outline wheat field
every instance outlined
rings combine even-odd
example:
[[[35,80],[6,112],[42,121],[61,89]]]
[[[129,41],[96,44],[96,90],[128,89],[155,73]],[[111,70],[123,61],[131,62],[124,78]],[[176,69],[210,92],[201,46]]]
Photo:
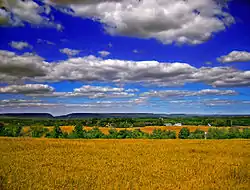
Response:
[[[0,189],[22,189],[26,190],[31,189],[76,189],[85,190],[98,189],[162,189],[166,190],[171,189],[181,189],[185,190],[194,189],[249,189],[250,185],[250,140],[137,140],[130,139],[124,140],[108,140],[104,139],[92,140],[78,140],[34,138],[0,138]]]
[[[192,132],[196,130],[196,129],[200,129],[204,131],[208,131],[209,127],[210,128],[212,127],[204,126],[189,126],[185,125],[187,126],[172,126],[168,127],[164,126],[147,126],[143,127],[125,128],[114,128],[118,131],[123,130],[132,130],[139,129],[144,132],[148,133],[152,133],[154,129],[169,130],[171,130],[176,131],[177,135],[181,129],[181,128],[186,127]],[[74,129],[74,126],[61,126],[62,131],[65,132],[71,133]],[[104,134],[108,134],[110,129],[111,128],[103,127],[98,127]],[[87,130],[91,130],[93,127],[84,126],[84,129]],[[27,129],[29,128],[28,126]]]

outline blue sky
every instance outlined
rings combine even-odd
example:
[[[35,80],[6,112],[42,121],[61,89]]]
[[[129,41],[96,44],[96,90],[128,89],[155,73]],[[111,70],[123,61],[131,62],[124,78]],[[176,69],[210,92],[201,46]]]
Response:
[[[47,112],[57,115],[75,112],[136,112],[212,114],[216,113],[231,114],[250,114],[250,109],[250,4],[248,0],[217,1],[211,0],[194,0],[190,1],[174,0],[97,0],[93,1],[53,0],[31,1],[9,0],[2,0],[1,4],[4,8],[0,10],[0,112]]]

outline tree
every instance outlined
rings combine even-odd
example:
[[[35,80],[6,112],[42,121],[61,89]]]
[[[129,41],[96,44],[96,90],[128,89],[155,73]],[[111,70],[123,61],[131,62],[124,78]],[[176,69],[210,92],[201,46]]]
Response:
[[[195,131],[190,133],[189,138],[192,139],[204,139],[205,137],[205,132],[203,130],[197,129]]]
[[[183,139],[188,139],[188,138],[190,134],[190,130],[187,128],[185,127],[181,129],[178,135],[178,138]]]
[[[47,133],[48,131],[48,129],[43,127],[44,126],[31,126],[30,128],[31,132],[31,136],[34,137],[42,137],[46,131]]]
[[[0,135],[1,137],[4,133],[5,128],[3,123],[0,123]]]
[[[229,127],[228,134],[228,138],[232,139],[233,138],[240,138],[241,136],[240,130],[238,128],[232,127],[230,129]]]
[[[84,138],[84,133],[83,128],[81,124],[77,124],[79,125],[76,125],[73,131],[73,134],[75,138]]]
[[[228,134],[228,130],[223,128],[222,129],[218,128],[209,128],[208,133],[208,134],[207,138],[210,139],[225,139],[229,138]]]
[[[249,139],[250,139],[250,128],[243,128],[242,134],[242,138]]]
[[[115,129],[110,129],[109,131],[109,135],[106,137],[110,138],[114,139],[112,138],[116,139],[118,135],[118,131]]]
[[[57,138],[62,138],[64,135],[59,125],[56,125],[53,130],[52,133],[48,133],[47,132],[46,137]]]

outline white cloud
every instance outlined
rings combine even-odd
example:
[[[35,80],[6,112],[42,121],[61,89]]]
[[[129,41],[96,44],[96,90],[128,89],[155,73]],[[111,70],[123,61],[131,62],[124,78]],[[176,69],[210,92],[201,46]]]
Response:
[[[23,50],[24,48],[28,48],[32,49],[33,47],[29,44],[27,42],[19,41],[21,42],[13,41],[8,44],[13,48],[20,50]]]
[[[50,64],[44,61],[42,57],[29,53],[25,53],[22,55],[17,55],[16,53],[8,51],[0,50],[0,82],[6,82],[8,83],[19,82],[30,79],[35,80],[36,77],[46,76],[48,73],[50,69]]]
[[[199,44],[205,42],[213,35],[213,33],[225,30],[227,25],[231,25],[234,21],[233,17],[227,12],[225,7],[213,0],[194,0],[190,1],[176,0],[128,0],[110,1],[106,0],[98,1],[63,1],[63,3],[54,0],[53,3],[63,4],[70,9],[73,10],[68,13],[85,18],[87,17],[103,23],[106,31],[112,35],[118,35],[131,36],[148,39],[153,38],[158,40],[165,44],[175,43],[184,44],[182,43]]]
[[[93,99],[98,98],[124,98],[133,97],[136,95],[132,93],[128,93],[124,88],[119,88],[104,86],[95,86],[85,85],[80,88],[76,88],[72,91],[74,92],[65,92],[41,93],[34,93],[28,94],[28,96],[37,97],[59,97],[63,98],[72,97],[85,97]]]
[[[186,43],[191,44],[199,44],[204,42],[211,38],[214,33],[222,31],[228,26],[234,23],[234,18],[227,12],[226,3],[222,4],[214,0],[194,0],[190,1],[176,0],[89,0],[80,0],[76,1],[68,0],[42,0],[39,4],[32,0],[25,1],[21,0],[12,0],[5,3],[8,11],[1,11],[0,14],[6,21],[7,18],[12,26],[21,26],[27,23],[35,25],[58,28],[58,30],[62,30],[62,25],[54,23],[54,17],[51,11],[51,6],[64,13],[84,18],[89,18],[102,23],[106,31],[112,35],[120,35],[136,37],[148,39],[153,38],[165,44],[177,43],[182,44]]]
[[[4,87],[0,87],[0,95],[1,93],[8,94],[33,94],[48,93],[52,93],[54,90],[54,88],[47,85],[41,84],[27,84],[23,85],[11,85]]]
[[[48,40],[38,39],[37,38],[37,43],[42,44],[53,45],[57,45],[55,43]]]
[[[95,93],[108,92],[120,92],[124,91],[124,88],[106,87],[108,86],[96,86],[84,85],[86,86],[81,86],[83,87],[79,88],[74,89],[74,92],[79,93],[93,93],[91,92]]]
[[[244,51],[233,51],[227,55],[219,57],[217,60],[220,62],[225,63],[240,62],[250,62],[250,52]]]
[[[202,89],[204,90],[196,91],[178,90],[167,90],[153,91],[142,93],[141,96],[150,97],[158,97],[162,98],[177,97],[182,97],[199,96],[214,96],[231,95],[235,95],[239,94],[235,91],[231,90],[226,90],[208,89]]]
[[[29,23],[35,25],[43,26],[48,27],[52,27],[57,29],[60,30],[62,29],[62,26],[51,21],[51,14],[50,7],[47,5],[40,5],[34,1],[32,0],[24,0],[26,1],[20,0],[5,0],[4,3],[4,7],[5,7],[7,11],[5,16],[8,20],[8,23],[13,26],[24,26],[24,23]]]
[[[172,63],[153,61],[135,61],[111,59],[103,59],[92,55],[84,57],[68,58],[67,60],[55,62],[47,62],[40,56],[28,53],[22,55],[18,55],[9,51],[0,51],[0,81],[9,83],[25,81],[45,82],[70,81],[93,82],[109,82],[115,84],[136,83],[144,85],[171,86],[180,86],[189,83],[204,83],[216,87],[227,87],[250,86],[250,71],[243,71],[230,67],[205,67],[197,68],[187,63]]]
[[[103,57],[105,57],[111,54],[109,53],[111,52],[105,51],[99,51],[98,53]]]
[[[80,52],[80,50],[77,50],[66,48],[62,49],[60,49],[60,52],[65,54],[70,57],[78,55]]]

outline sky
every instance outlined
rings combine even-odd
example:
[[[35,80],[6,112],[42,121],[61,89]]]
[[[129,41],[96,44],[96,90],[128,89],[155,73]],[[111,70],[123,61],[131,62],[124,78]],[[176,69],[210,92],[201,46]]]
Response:
[[[85,113],[121,113],[125,112],[156,113],[216,114],[250,114],[250,0],[244,0],[75,0],[0,0],[0,113],[44,112],[59,115],[78,112]]]

